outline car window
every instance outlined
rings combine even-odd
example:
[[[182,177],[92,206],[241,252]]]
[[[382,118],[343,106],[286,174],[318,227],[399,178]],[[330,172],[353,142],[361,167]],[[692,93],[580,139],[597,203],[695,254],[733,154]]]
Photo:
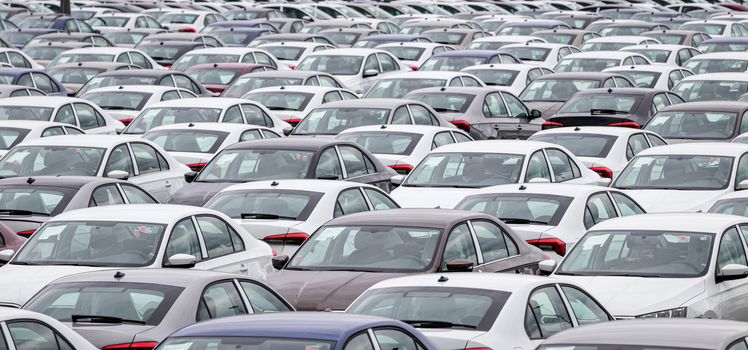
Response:
[[[234,281],[226,281],[210,285],[203,293],[198,308],[197,321],[246,314],[247,312],[240,295],[233,282]]]
[[[73,348],[66,339],[47,326],[38,322],[28,321],[19,321],[15,322],[8,322],[7,327],[16,350],[73,350]]]
[[[480,250],[483,257],[484,263],[506,258],[510,256],[518,254],[518,248],[513,240],[499,227],[492,222],[484,221],[472,221],[473,228],[479,244]]]
[[[454,131],[452,131],[452,133],[458,143],[461,142],[468,142],[473,141],[473,139],[466,135],[460,132]]]
[[[568,301],[572,311],[580,326],[583,325],[607,321],[611,318],[597,302],[584,292],[572,286],[562,286],[561,288]]]
[[[127,172],[130,177],[134,176],[134,169],[130,153],[125,143],[120,145],[115,147],[111,152],[104,171],[104,176],[107,176],[111,171],[118,170]]]
[[[651,145],[653,147],[665,145],[667,145],[667,143],[660,137],[656,135],[649,133],[651,134],[647,134],[647,138],[648,138]]]
[[[71,104],[66,104],[58,109],[57,113],[54,119],[55,122],[64,123],[74,125],[76,125],[75,117],[73,111]]]
[[[32,67],[28,60],[24,58],[21,54],[12,51],[8,51],[7,53],[11,64],[15,67],[24,68],[30,68]]]
[[[526,80],[526,84],[528,84],[534,80],[538,77],[542,75],[543,75],[539,68],[535,68],[530,70],[529,69]]]
[[[631,159],[640,152],[650,147],[645,137],[642,133],[637,133],[631,136],[630,136],[627,144],[626,153],[627,160]]]
[[[364,192],[365,192],[374,210],[379,210],[394,209],[399,207],[393,200],[383,193],[377,190],[369,188],[364,188]]]
[[[336,87],[340,88],[339,84],[337,84],[335,80],[329,77],[325,76],[316,76],[319,80],[319,85],[327,87]]]
[[[138,52],[133,51],[129,53],[133,64],[145,69],[149,69],[153,68],[152,64],[150,63],[146,57]]]
[[[255,52],[254,54],[257,62],[258,63],[262,64],[276,68],[277,67],[274,61],[268,55],[261,52]]]
[[[247,124],[269,127],[273,127],[274,125],[270,117],[265,114],[260,107],[252,104],[241,104],[241,109],[244,115]]]
[[[482,86],[480,82],[477,80],[471,77],[470,77],[465,76],[461,77],[463,84],[463,86],[468,87],[480,87]]]
[[[543,339],[561,331],[572,327],[572,322],[561,298],[556,288],[552,286],[548,286],[534,291],[529,300],[526,308],[525,323],[526,334],[532,339]]]
[[[127,199],[130,204],[156,204],[159,203],[144,191],[134,186],[126,184],[119,184],[127,198]]]
[[[339,151],[343,161],[347,174],[347,178],[351,178],[368,174],[375,173],[376,169],[370,168],[365,160],[366,156],[359,150],[351,146],[340,146]]]
[[[30,73],[26,73],[21,75],[16,82],[16,85],[26,86],[30,87],[34,87]]]
[[[75,112],[77,113],[80,128],[85,130],[100,127],[106,125],[99,123],[103,121],[103,117],[98,118],[97,113],[93,107],[87,104],[81,103],[74,103]]]
[[[484,101],[483,108],[483,113],[486,118],[504,118],[508,117],[507,109],[502,100],[498,92],[486,94]]]
[[[187,76],[179,74],[173,74],[173,78],[177,88],[178,87],[183,88],[193,92],[194,93],[199,95],[201,92],[200,88],[193,82]]]
[[[398,329],[388,328],[386,329],[375,329],[374,332],[375,336],[381,350],[421,350],[412,336]]]
[[[635,202],[630,198],[623,194],[615,192],[611,192],[613,199],[617,205],[622,216],[636,215],[645,213],[645,211]]]
[[[337,91],[332,91],[327,93],[326,93],[323,98],[323,103],[327,103],[331,102],[340,101],[343,99]]]
[[[412,124],[411,120],[410,115],[406,106],[402,106],[398,108],[397,108],[394,113],[390,124]]]
[[[661,109],[669,105],[669,101],[664,93],[659,93],[661,94],[658,94],[653,97],[652,108],[651,114],[655,113]]]
[[[31,94],[26,90],[28,89],[19,89],[10,93],[10,97],[28,96]],[[32,91],[34,91],[33,89]]]
[[[197,261],[202,261],[202,256],[197,231],[190,217],[180,220],[175,226],[174,226],[166,246],[166,251],[164,259],[165,265],[168,266],[168,258],[176,254],[186,254],[194,256]]]
[[[244,123],[244,120],[243,120],[241,111],[238,105],[234,105],[234,106],[229,107],[226,111],[222,120],[222,122],[227,123]]]
[[[168,91],[163,93],[161,99],[161,101],[167,101],[171,100],[180,99],[181,97],[176,90],[171,90],[173,91]]]
[[[364,67],[363,72],[365,72],[368,70],[373,70],[380,71],[378,62],[374,54],[367,56],[367,58]]]
[[[633,86],[630,82],[625,79],[617,77],[615,77],[613,78],[616,83],[617,86],[620,87],[633,87]]]
[[[590,196],[587,202],[583,219],[585,227],[588,229],[598,223],[617,216],[614,206],[606,192],[602,192]]]
[[[197,220],[209,258],[214,258],[230,254],[235,252],[234,248],[234,244],[231,237],[229,226],[219,218],[211,216],[198,216]]]
[[[455,143],[450,133],[445,131],[446,132],[440,132],[436,134],[435,135],[432,144],[432,149],[443,146],[444,145]]]
[[[47,93],[52,93],[59,92],[57,85],[53,83],[49,77],[43,74],[39,73],[34,73],[33,78],[37,88]]]
[[[503,96],[509,108],[510,113],[512,117],[517,118],[529,118],[528,112],[525,106],[515,97],[509,94],[505,93],[501,95]]]
[[[457,259],[463,259],[473,262],[473,267],[478,264],[476,252],[472,237],[467,224],[463,223],[458,225],[450,231],[444,250],[441,268],[442,270],[446,270],[447,264],[450,261]]]
[[[429,112],[429,110],[424,107],[419,105],[415,105],[411,104],[409,106],[413,119],[414,123],[417,125],[439,125],[438,121],[434,115]]]
[[[546,153],[552,169],[555,178],[555,182],[561,182],[569,180],[578,177],[577,172],[573,171],[575,166],[572,161],[570,157],[565,153],[559,150],[555,149],[546,149]]]
[[[525,182],[538,178],[543,179],[547,179],[550,183],[551,179],[550,171],[547,164],[545,156],[542,151],[537,151],[533,153],[528,162],[528,166],[527,171],[525,178]]]
[[[125,203],[117,188],[113,183],[109,185],[101,186],[95,189],[92,194],[89,203],[89,207],[121,204]]]
[[[48,128],[47,128],[42,132],[41,137],[47,137],[51,136],[64,135],[64,131],[62,127],[50,127]]]
[[[747,347],[745,339],[741,339],[739,340],[727,347],[727,350],[748,350],[748,345]]]
[[[262,313],[282,312],[291,311],[287,305],[276,295],[265,287],[257,283],[246,281],[241,281],[240,284],[252,308],[253,313],[257,314]]]
[[[341,192],[338,196],[333,215],[335,217],[360,212],[369,211],[365,198],[358,188],[353,188]]]
[[[331,147],[325,150],[321,153],[319,157],[318,162],[315,173],[315,178],[328,178],[337,177],[337,179],[341,179],[343,177],[342,170],[338,156],[335,148]]]
[[[723,235],[721,240],[717,257],[718,275],[720,270],[729,264],[733,264],[748,265],[748,261],[746,261],[746,254],[739,236],[737,229],[733,227],[727,230]]]
[[[384,72],[397,71],[399,70],[399,66],[397,62],[392,59],[389,55],[382,53],[377,53],[377,56],[382,67],[382,71]]]
[[[605,80],[602,86],[603,88],[612,87],[616,87],[613,78],[609,78]]]
[[[343,350],[374,350],[374,348],[369,337],[368,333],[365,331],[351,338],[345,346]]]
[[[139,174],[144,174],[161,171],[162,170],[160,165],[159,158],[157,155],[157,151],[152,147],[148,145],[141,143],[132,143],[131,145],[132,149],[138,169]]]
[[[248,130],[242,133],[240,137],[240,141],[248,141],[260,139],[262,138],[260,131],[257,129],[251,129],[253,130]]]

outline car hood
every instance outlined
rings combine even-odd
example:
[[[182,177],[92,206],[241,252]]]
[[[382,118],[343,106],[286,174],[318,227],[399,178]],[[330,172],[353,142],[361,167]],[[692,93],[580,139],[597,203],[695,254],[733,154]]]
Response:
[[[215,183],[193,182],[185,185],[170,197],[167,202],[169,204],[177,204],[198,206],[202,206],[216,194],[223,189],[234,184],[235,183]]]
[[[538,101],[534,102],[526,102],[527,107],[531,109],[538,109],[541,113],[541,117],[545,118],[549,117],[557,112],[564,103],[566,101],[556,102],[549,102]]]
[[[283,270],[267,278],[267,283],[280,294],[299,311],[318,311],[327,309],[336,310],[344,310],[360,295],[367,289],[376,283],[390,278],[403,276],[403,273],[386,273],[343,271],[311,271]]]
[[[701,278],[658,278],[636,277],[606,276],[575,276],[568,279],[581,286],[602,304],[613,315],[617,317],[634,316],[679,307],[700,294],[705,293],[705,281]],[[568,277],[562,275],[553,275],[560,279]]]
[[[109,345],[132,343],[138,341],[155,341],[160,342],[165,339],[153,339],[149,337],[144,339],[136,339],[138,334],[154,328],[154,326],[126,324],[120,324],[82,323],[62,322],[67,326],[71,328],[99,349]]]
[[[2,276],[3,286],[0,290],[0,305],[20,307],[24,304],[39,291],[50,283],[58,278],[82,272],[95,271],[105,269],[100,267],[76,266],[63,265],[58,266],[42,265],[35,266],[24,265],[6,264],[0,268],[0,275]]]
[[[437,207],[445,209],[452,209],[466,196],[478,189],[462,188],[445,188],[423,187],[406,187],[400,186],[391,192],[390,196],[403,208],[433,208]]]
[[[658,190],[654,189],[650,190],[643,189],[641,190],[624,190],[625,193],[630,196],[643,207],[645,211],[649,213],[668,212],[696,212],[700,210],[705,211],[725,192],[721,190],[705,191],[683,190]]]

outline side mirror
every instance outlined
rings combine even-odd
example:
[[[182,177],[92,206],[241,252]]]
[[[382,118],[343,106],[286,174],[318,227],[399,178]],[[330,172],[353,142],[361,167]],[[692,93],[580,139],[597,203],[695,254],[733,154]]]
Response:
[[[530,112],[530,118],[533,119],[539,118],[541,117],[541,113],[540,111],[536,109],[532,109]]]
[[[748,180],[742,180],[738,185],[738,190],[741,190],[748,189]]]
[[[405,175],[397,174],[399,175],[392,176],[390,180],[393,185],[398,185],[398,186],[402,184],[405,178]]]
[[[127,180],[129,176],[130,175],[126,172],[121,170],[114,170],[107,173],[107,177],[110,178],[123,180]]]
[[[187,183],[190,183],[194,181],[198,174],[198,173],[194,171],[191,171],[184,174],[184,178]]]
[[[372,77],[379,75],[379,71],[375,69],[368,69],[363,72],[363,78]]]
[[[192,255],[186,254],[174,254],[168,258],[168,262],[164,265],[168,267],[179,268],[191,268],[195,266],[196,262],[196,257]]]
[[[305,21],[312,21],[312,18],[310,16],[306,15],[301,18],[301,19]]]
[[[720,283],[719,282],[744,278],[748,276],[748,266],[740,264],[728,264],[719,270],[719,273],[716,277],[716,282]]]
[[[546,178],[533,178],[529,180],[528,183],[550,183],[550,180]]]
[[[290,258],[286,255],[279,255],[277,256],[273,256],[271,259],[272,265],[275,269],[280,270],[286,265]]]
[[[548,259],[549,260],[544,260],[540,262],[539,261],[538,268],[542,275],[549,275],[554,271],[557,266],[557,262],[556,260]]]
[[[472,271],[473,267],[473,262],[463,259],[454,259],[447,262],[446,266],[446,270],[450,272],[468,272]]]
[[[1,251],[0,252],[0,262],[5,263],[9,262],[15,253],[15,251],[11,249],[5,249]]]
[[[293,129],[294,128],[287,128],[283,129],[283,133],[285,136],[289,136],[292,133]]]

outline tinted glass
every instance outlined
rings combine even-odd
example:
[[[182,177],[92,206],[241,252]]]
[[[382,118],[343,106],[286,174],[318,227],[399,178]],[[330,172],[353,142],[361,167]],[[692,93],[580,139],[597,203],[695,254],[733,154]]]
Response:
[[[472,153],[468,154],[450,153],[446,154],[432,153],[425,158],[413,171],[407,179],[403,186],[422,187],[481,187],[518,182],[524,159],[523,155],[492,153],[482,154]]]
[[[0,160],[0,176],[7,177],[11,176],[68,175],[96,176],[98,172],[105,150],[101,148],[71,147],[65,146],[20,146],[14,148]]]
[[[271,179],[301,179],[306,177],[314,154],[308,151],[262,149],[251,149],[247,150],[225,150],[213,158],[200,173],[195,181],[202,182],[244,182],[252,180]]]
[[[709,190],[726,188],[731,177],[733,158],[728,157],[681,155],[658,155],[654,156],[641,156],[634,158],[617,178],[613,186],[620,189],[642,189],[646,188],[655,189],[702,190]]]

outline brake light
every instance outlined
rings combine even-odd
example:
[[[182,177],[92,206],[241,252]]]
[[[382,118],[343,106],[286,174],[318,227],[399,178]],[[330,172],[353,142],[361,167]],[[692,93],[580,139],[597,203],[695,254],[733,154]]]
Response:
[[[298,244],[302,244],[309,236],[305,233],[288,233],[286,234],[270,235],[263,238],[263,241],[270,243],[275,243]]]
[[[405,175],[410,173],[413,169],[414,168],[412,165],[406,164],[398,164],[394,165],[391,165],[388,167],[394,170],[399,174]]]
[[[283,120],[286,122],[292,125],[292,126],[296,126],[297,124],[301,122],[301,118],[291,118],[293,119],[289,119]]]
[[[292,65],[288,66],[291,70],[293,70],[297,67],[295,65]]]
[[[547,121],[542,123],[541,128],[543,130],[555,128],[559,127],[563,127],[564,126],[562,123]]]
[[[177,31],[179,32],[189,32],[196,33],[197,31],[193,28],[182,28]]]
[[[632,128],[641,129],[641,125],[635,122],[618,122],[620,123],[615,123],[609,124],[609,126],[616,127],[625,127]]]
[[[463,130],[467,132],[469,132],[471,128],[471,124],[468,122],[464,120],[452,120],[454,121],[450,122],[458,128]]]
[[[202,170],[207,164],[207,162],[200,162],[196,163],[188,164],[186,165],[192,170],[198,172]]]
[[[17,235],[27,238],[28,238],[35,233],[36,230],[25,230],[27,231],[23,231],[17,232]]]
[[[600,175],[601,177],[613,179],[613,172],[610,168],[604,167],[592,167],[589,169]]]
[[[565,255],[566,249],[566,243],[559,239],[555,238],[543,238],[537,239],[527,240],[527,243],[537,247],[543,250],[552,250],[561,256]]]
[[[130,123],[135,119],[131,117],[129,118],[120,119],[118,120],[126,126],[130,124]]]
[[[152,350],[158,346],[158,342],[135,342],[131,343],[116,344],[105,346],[100,349],[104,350]]]
[[[414,71],[418,71],[419,67],[414,65],[413,66],[409,66],[410,69]]]

